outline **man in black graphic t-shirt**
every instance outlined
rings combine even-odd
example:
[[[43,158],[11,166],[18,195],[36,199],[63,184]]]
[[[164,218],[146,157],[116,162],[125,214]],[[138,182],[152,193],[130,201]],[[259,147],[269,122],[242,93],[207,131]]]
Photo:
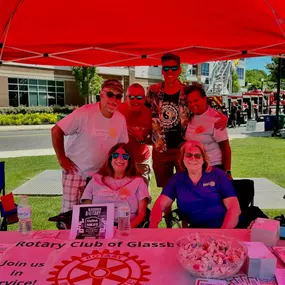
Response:
[[[164,187],[168,181],[168,180],[174,173],[174,168],[176,171],[180,171],[179,158],[179,149],[180,145],[183,141],[183,133],[186,128],[189,114],[186,97],[184,90],[186,86],[179,81],[178,77],[181,73],[180,58],[173,54],[169,53],[162,56],[161,60],[162,64],[162,73],[164,77],[164,82],[149,86],[147,98],[149,104],[152,110],[152,132],[153,150],[152,155],[153,163],[153,167],[158,187]]]
[[[181,134],[181,124],[179,114],[178,102],[179,98],[179,93],[181,92],[176,92],[178,93],[172,95],[164,94],[164,99],[162,105],[163,122],[164,130],[165,134],[166,144],[168,148],[177,148],[183,141]]]

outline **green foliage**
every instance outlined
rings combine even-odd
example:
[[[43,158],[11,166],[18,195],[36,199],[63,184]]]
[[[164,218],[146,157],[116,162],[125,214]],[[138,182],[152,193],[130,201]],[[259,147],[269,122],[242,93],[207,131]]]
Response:
[[[75,78],[78,88],[79,92],[81,96],[86,97],[93,95],[97,95],[99,93],[103,79],[102,77],[98,75],[96,71],[96,67],[73,67],[73,68],[72,72]]]
[[[276,89],[277,85],[278,64],[278,58],[274,57],[271,58],[271,63],[267,64],[266,67],[269,71],[270,73],[268,77],[268,82],[267,84],[269,88],[267,89],[273,90],[271,89]],[[285,79],[281,79],[281,89],[285,89]],[[283,58],[282,62],[282,66],[284,66],[285,65],[284,61],[285,62]]]
[[[239,80],[238,75],[235,69],[233,69],[232,74],[232,91],[233,93],[240,92],[238,91],[242,88],[241,87],[239,83]]]
[[[278,58],[274,57],[272,57],[271,60],[272,62],[266,65],[267,70],[268,69],[270,73],[268,77],[269,77],[268,79],[273,82],[277,82],[278,65]]]
[[[262,89],[262,79],[264,80],[263,85],[265,88],[268,77],[265,71],[263,70],[254,69],[252,70],[247,70],[246,73],[246,85],[248,90]]]
[[[0,115],[17,114],[25,114],[44,113],[56,113],[67,114],[72,113],[72,111],[77,107],[69,105],[63,106],[55,106],[57,105],[51,106],[35,106],[27,107],[22,105],[18,107],[6,107],[0,108]]]
[[[33,125],[50,124],[54,124],[56,123],[58,119],[58,115],[57,114],[45,113],[34,113],[30,114],[16,114],[0,115],[0,125]]]
[[[181,82],[185,82],[187,81],[186,77],[187,73],[187,65],[183,64],[181,64],[181,72],[179,76],[180,83]]]

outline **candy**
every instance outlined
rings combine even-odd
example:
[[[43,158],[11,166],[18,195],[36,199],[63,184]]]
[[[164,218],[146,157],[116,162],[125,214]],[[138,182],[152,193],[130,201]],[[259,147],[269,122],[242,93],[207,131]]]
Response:
[[[180,240],[178,243],[178,254],[183,260],[180,261],[184,268],[196,276],[217,278],[223,276],[230,276],[234,271],[239,270],[246,257],[247,252],[245,248],[235,240],[220,236],[213,237],[213,236],[202,234],[196,234]]]

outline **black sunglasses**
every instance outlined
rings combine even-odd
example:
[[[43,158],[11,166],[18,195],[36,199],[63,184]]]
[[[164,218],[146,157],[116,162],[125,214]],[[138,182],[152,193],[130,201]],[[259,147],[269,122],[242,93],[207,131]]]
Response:
[[[111,154],[111,156],[113,159],[117,159],[120,155],[119,153],[115,152]],[[130,155],[126,153],[122,154],[121,155],[123,159],[124,160],[128,160],[130,157]]]
[[[106,94],[108,98],[113,98],[115,95],[116,100],[121,100],[123,96],[122,94],[114,94],[113,92],[109,91],[107,91]]]
[[[146,96],[136,95],[128,95],[129,99],[134,100],[135,99],[139,100],[143,100],[145,97]]]
[[[166,72],[167,72],[171,69],[173,71],[177,71],[179,68],[179,66],[163,66],[162,69]]]
[[[204,156],[203,155],[198,153],[192,154],[194,153],[185,152],[185,157],[190,158],[192,158],[194,156],[195,159],[200,159]]]

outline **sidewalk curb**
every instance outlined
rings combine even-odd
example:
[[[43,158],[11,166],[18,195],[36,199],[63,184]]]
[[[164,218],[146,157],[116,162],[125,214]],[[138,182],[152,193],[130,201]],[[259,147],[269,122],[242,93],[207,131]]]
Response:
[[[53,124],[49,124],[47,125],[28,125],[10,126],[0,126],[0,132],[3,131],[12,131],[29,130],[49,130],[55,125]]]

